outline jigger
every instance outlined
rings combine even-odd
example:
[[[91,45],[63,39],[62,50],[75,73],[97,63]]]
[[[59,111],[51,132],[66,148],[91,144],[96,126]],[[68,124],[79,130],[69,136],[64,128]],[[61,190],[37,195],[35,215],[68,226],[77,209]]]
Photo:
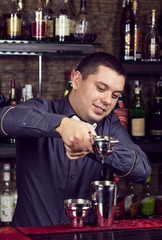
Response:
[[[114,149],[116,145],[119,141],[119,140],[113,137],[107,136],[94,136],[93,139],[94,143],[92,147],[93,147],[93,152],[94,150],[95,154],[97,154],[101,156],[101,161],[103,165],[104,162],[104,158],[112,152],[113,152]]]
[[[88,216],[89,210],[92,206],[91,205],[91,201],[84,199],[66,199],[68,200],[64,200],[64,208],[66,209],[66,213],[67,215],[71,220],[71,226],[74,228],[82,228],[83,226],[83,219]]]

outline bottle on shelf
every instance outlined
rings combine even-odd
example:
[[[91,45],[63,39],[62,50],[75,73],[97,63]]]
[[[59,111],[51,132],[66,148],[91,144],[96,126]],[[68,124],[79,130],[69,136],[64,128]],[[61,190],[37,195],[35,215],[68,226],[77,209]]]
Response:
[[[142,57],[142,31],[140,22],[139,18],[138,9],[138,2],[139,1],[135,0],[133,2],[133,6],[134,22],[134,61],[141,61]]]
[[[160,56],[160,50],[161,40],[156,24],[156,10],[154,9],[152,9],[151,20],[151,25],[146,35],[144,46],[144,50],[145,54],[144,60],[148,62],[157,62],[161,61]]]
[[[44,11],[43,4],[42,0],[37,0],[37,4],[36,9],[35,9],[32,17],[31,30],[31,39],[35,41],[46,41],[47,35],[47,19],[45,19],[44,15]]]
[[[154,104],[150,112],[149,113],[149,134],[151,139],[155,141],[159,141],[162,140],[162,103],[160,93],[160,81],[158,81],[156,87],[156,91]]]
[[[128,118],[128,110],[126,104],[126,102],[122,94],[120,94],[118,101],[113,111],[113,112],[119,119],[122,125],[126,128],[127,128]]]
[[[32,87],[32,85],[30,84],[26,84],[25,87],[25,101],[31,98],[33,98]]]
[[[115,212],[114,219],[117,220],[122,220],[124,217],[124,194],[121,189],[120,182],[120,177],[118,175],[114,174],[113,175],[113,181],[116,183],[117,187],[117,196],[116,203]]]
[[[135,183],[129,182],[128,183],[128,188],[127,193],[124,200],[124,219],[137,219],[139,217],[140,203],[139,198],[135,191],[134,184]]]
[[[64,96],[65,96],[71,91],[72,87],[72,82],[74,75],[75,69],[70,69],[69,72],[68,81],[68,85],[64,92]]]
[[[143,98],[141,93],[141,89],[139,80],[135,80],[135,92],[134,97],[131,103],[130,109],[131,131],[131,135],[134,140],[143,140],[145,137],[145,111]]]
[[[10,2],[8,4],[8,9],[4,15],[3,13],[3,39],[8,40],[20,40],[22,37],[22,17],[21,13],[17,0],[10,0]]]
[[[134,59],[134,17],[133,13],[132,2],[131,0],[125,0],[127,1],[122,0],[124,1],[123,5],[123,9],[122,13],[121,22],[120,43],[120,60],[123,61],[133,61]]]
[[[26,91],[25,87],[23,87],[21,93],[21,97],[20,102],[24,102],[26,97],[25,95]]]
[[[56,11],[56,15],[55,30],[55,38],[57,42],[66,42],[70,41],[70,19],[68,15],[65,3],[66,3],[65,0],[59,0],[59,4]]]
[[[14,200],[13,195],[11,191],[11,187],[10,172],[11,171],[10,164],[7,163],[3,165],[3,185],[2,187],[0,200],[1,204],[1,218],[2,226],[9,226],[11,223],[14,210]]]
[[[74,39],[75,41],[84,42],[94,42],[97,36],[94,30],[94,27],[92,23],[92,20],[89,15],[86,8],[86,0],[80,0],[80,10],[78,16],[76,18],[76,23],[74,35]]]
[[[147,180],[145,182],[143,186],[143,191],[141,195],[140,208],[140,214],[142,218],[151,218],[155,216],[155,199],[156,199],[154,195],[153,196],[150,190],[150,186],[151,176],[149,176]]]
[[[47,40],[52,41],[54,40],[55,36],[55,22],[56,16],[54,12],[55,7],[52,0],[45,0],[44,9],[44,16],[47,21]]]
[[[9,82],[9,98],[7,102],[7,105],[14,105],[18,104],[18,102],[16,98],[16,86],[15,79],[11,79]]]

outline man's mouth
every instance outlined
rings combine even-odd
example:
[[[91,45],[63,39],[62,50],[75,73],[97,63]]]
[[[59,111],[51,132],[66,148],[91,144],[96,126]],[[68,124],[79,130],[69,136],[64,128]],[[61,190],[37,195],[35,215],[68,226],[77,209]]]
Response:
[[[106,113],[106,109],[100,106],[94,105],[95,109],[95,112],[100,115],[104,113],[105,111]]]

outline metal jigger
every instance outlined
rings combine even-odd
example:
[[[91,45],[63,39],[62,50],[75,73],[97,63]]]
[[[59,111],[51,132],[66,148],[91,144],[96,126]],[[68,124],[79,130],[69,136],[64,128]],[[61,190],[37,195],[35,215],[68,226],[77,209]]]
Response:
[[[86,216],[87,217],[89,210],[92,206],[91,201],[84,199],[66,199],[68,200],[64,200],[64,208],[66,209],[66,213],[67,215],[71,220],[71,226],[74,228],[82,228],[83,226],[83,220]]]

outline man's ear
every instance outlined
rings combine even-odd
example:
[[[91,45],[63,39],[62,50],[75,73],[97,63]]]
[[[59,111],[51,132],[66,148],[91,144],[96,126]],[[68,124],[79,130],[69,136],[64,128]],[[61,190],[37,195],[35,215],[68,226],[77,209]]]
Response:
[[[77,70],[74,74],[74,77],[72,81],[72,85],[74,90],[76,90],[80,84],[80,83],[82,80],[82,76],[80,72],[78,71]]]

